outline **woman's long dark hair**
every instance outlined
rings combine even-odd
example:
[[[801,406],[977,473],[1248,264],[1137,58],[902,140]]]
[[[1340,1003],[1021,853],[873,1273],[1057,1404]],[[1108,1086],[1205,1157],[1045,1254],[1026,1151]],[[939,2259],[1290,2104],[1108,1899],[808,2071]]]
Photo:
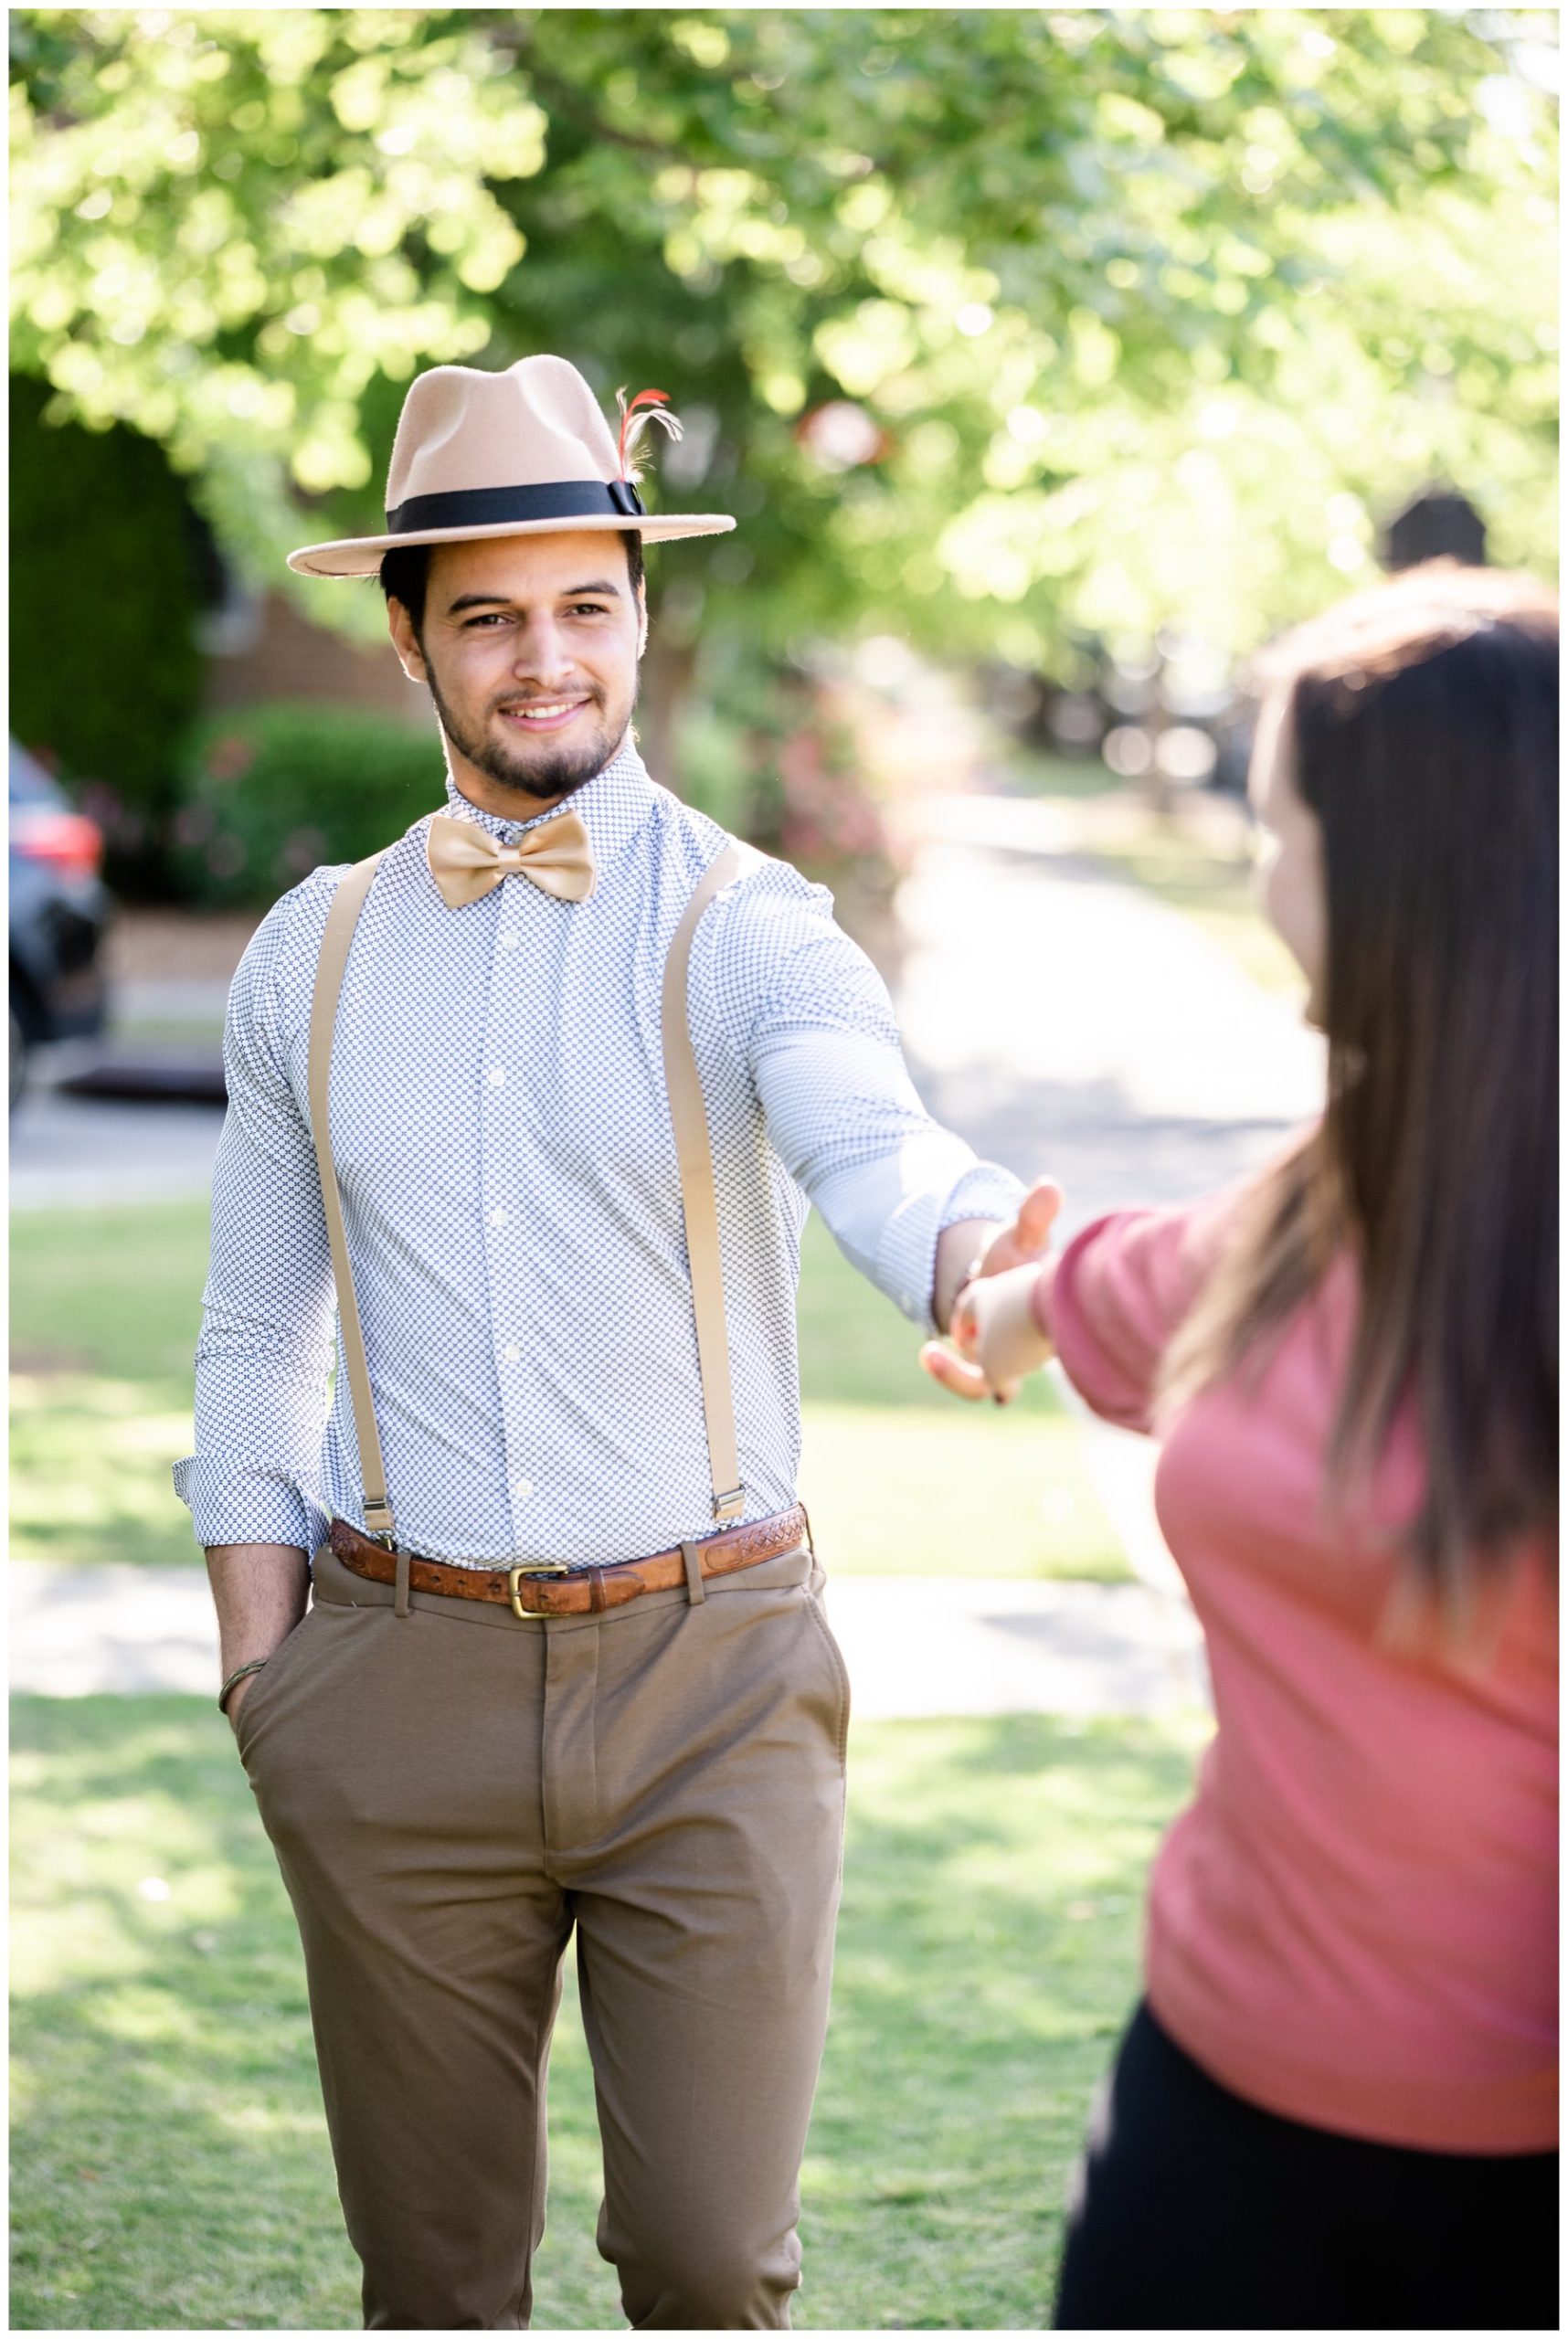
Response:
[[[1413,1402],[1425,1445],[1425,1494],[1406,1539],[1416,1578],[1457,1625],[1473,1613],[1474,1595],[1531,1536],[1552,1529],[1556,1511],[1558,624],[1555,599],[1531,579],[1441,563],[1409,572],[1298,631],[1274,663],[1288,771],[1320,827],[1328,921],[1322,1019],[1329,1043],[1328,1099],[1321,1125],[1253,1189],[1231,1244],[1172,1348],[1165,1392],[1177,1400],[1259,1354],[1347,1249],[1359,1270],[1360,1311],[1330,1447],[1330,1488],[1341,1490],[1374,1463],[1397,1412]]]

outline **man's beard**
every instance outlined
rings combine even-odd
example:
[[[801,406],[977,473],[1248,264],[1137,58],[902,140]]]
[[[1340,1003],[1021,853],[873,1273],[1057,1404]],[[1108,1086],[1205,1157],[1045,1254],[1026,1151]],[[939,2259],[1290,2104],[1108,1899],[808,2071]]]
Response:
[[[571,794],[605,767],[619,744],[620,733],[612,738],[602,718],[602,698],[595,691],[591,704],[600,717],[586,738],[546,753],[542,760],[535,752],[526,764],[513,759],[504,744],[493,741],[487,731],[470,738],[447,704],[427,661],[427,679],[440,723],[449,741],[470,764],[497,784],[542,801]]]

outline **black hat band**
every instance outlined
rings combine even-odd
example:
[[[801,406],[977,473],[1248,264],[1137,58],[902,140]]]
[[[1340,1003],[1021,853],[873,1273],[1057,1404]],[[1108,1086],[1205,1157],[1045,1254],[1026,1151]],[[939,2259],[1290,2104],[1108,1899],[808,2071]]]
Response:
[[[387,513],[387,531],[391,534],[524,522],[609,517],[633,519],[645,515],[645,507],[637,488],[630,482],[570,481],[538,484],[452,492],[410,497]]]

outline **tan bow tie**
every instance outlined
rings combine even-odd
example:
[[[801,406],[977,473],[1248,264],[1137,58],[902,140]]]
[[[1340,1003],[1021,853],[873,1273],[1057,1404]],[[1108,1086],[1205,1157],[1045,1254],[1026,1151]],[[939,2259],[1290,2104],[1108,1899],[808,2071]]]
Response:
[[[504,847],[476,823],[440,815],[432,817],[427,834],[427,856],[432,876],[447,905],[456,908],[483,897],[511,873],[521,873],[555,898],[576,902],[586,900],[594,890],[596,875],[588,835],[578,815],[568,810],[524,832],[517,846]]]

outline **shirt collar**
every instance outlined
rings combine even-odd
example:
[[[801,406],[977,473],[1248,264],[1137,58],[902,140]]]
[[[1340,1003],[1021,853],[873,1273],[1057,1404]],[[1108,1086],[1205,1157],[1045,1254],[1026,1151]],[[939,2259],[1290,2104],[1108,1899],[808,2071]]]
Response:
[[[476,806],[461,793],[449,772],[446,784],[450,814],[478,825],[501,842],[514,841],[526,831],[569,809],[585,823],[597,866],[607,867],[628,844],[647,816],[653,801],[654,787],[629,733],[611,760],[561,803],[524,819],[505,819]]]

